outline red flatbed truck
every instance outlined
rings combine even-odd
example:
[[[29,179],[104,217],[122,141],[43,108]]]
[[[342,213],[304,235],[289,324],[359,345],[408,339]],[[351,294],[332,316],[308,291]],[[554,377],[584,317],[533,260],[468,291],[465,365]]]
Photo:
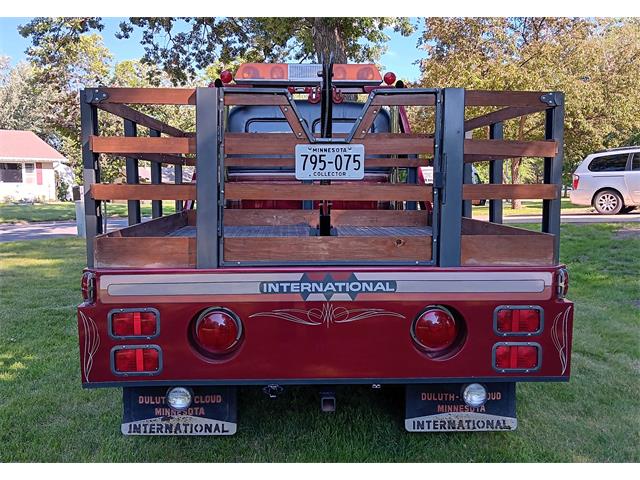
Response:
[[[82,382],[84,387],[120,387],[124,393],[123,434],[224,435],[236,433],[236,386],[260,385],[269,396],[276,396],[288,385],[320,386],[322,409],[334,410],[333,386],[340,384],[406,384],[405,426],[408,431],[487,431],[516,429],[515,390],[516,382],[569,380],[573,304],[566,299],[569,275],[558,259],[563,132],[563,94],[556,92],[503,92],[450,89],[407,88],[388,73],[383,80],[373,65],[326,65],[244,64],[233,77],[227,71],[210,88],[94,88],[81,91],[82,126],[88,266],[82,277],[83,303],[77,308]],[[543,198],[541,232],[502,225],[502,200],[506,198]],[[544,165],[544,184],[502,185],[503,158],[539,157]],[[184,132],[129,106],[166,104],[195,106],[195,132]],[[503,121],[545,111],[545,141],[503,140]],[[102,201],[128,200],[130,226],[107,233],[102,230]],[[100,184],[100,163],[114,156],[126,156],[127,184]],[[100,137],[97,118],[100,111],[122,117],[124,136]],[[412,133],[406,109],[421,109],[431,120],[431,133]],[[490,161],[490,184],[473,184],[470,178],[473,162]],[[490,222],[471,219],[471,201],[489,198]],[[151,161],[152,184],[139,184],[138,161]],[[162,165],[175,165],[176,184],[160,183]],[[141,222],[139,200],[152,200],[153,220]],[[434,166],[433,185],[425,185],[417,172],[422,165]],[[177,200],[177,213],[162,217],[161,200]],[[465,108],[495,107],[480,117],[465,118]],[[182,183],[184,165],[196,167],[197,181]],[[487,129],[489,138],[465,138],[465,132]],[[138,126],[149,129],[149,136],[136,135]],[[366,96],[364,103],[347,99]]]

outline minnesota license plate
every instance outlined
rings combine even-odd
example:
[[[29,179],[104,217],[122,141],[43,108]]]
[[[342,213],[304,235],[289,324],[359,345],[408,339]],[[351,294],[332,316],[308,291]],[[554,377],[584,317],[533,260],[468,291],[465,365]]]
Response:
[[[295,153],[295,175],[297,180],[360,180],[364,178],[364,145],[360,144],[301,144],[296,146]]]

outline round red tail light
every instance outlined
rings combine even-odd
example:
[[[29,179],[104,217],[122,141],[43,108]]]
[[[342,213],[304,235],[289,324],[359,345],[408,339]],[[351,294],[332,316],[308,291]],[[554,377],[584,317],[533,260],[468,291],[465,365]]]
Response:
[[[412,336],[415,342],[423,349],[428,352],[440,352],[447,349],[452,346],[458,337],[459,328],[454,317],[449,310],[439,306],[428,307],[428,308],[416,318],[412,327]]]
[[[198,346],[207,353],[218,355],[229,353],[238,345],[242,334],[242,326],[240,320],[230,311],[218,308],[210,308],[201,313],[195,324],[194,338]]]

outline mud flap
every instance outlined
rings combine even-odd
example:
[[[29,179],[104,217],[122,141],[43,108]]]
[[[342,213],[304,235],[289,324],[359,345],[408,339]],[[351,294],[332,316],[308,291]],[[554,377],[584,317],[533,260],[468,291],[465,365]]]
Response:
[[[482,383],[487,391],[487,402],[479,408],[468,407],[463,401],[463,389],[469,384],[440,384],[406,385],[406,404],[405,427],[408,432],[440,432],[463,431],[504,431],[515,430],[517,426],[516,410],[515,383]]]
[[[142,387],[140,388],[123,388],[123,419],[121,427],[122,434],[127,435],[232,435],[236,433],[237,423],[236,400],[236,387],[189,387],[192,394],[192,404],[185,411],[176,411],[167,404],[166,397],[169,387]]]

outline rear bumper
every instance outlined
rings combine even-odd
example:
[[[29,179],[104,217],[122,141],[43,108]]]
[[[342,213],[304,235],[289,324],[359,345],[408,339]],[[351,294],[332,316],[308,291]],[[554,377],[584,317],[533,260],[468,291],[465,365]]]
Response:
[[[579,190],[574,190],[570,191],[570,202],[576,205],[591,206],[592,202],[593,193],[586,190],[582,190],[578,189]]]
[[[569,377],[573,303],[555,297],[555,268],[507,269],[397,269],[384,269],[297,271],[167,271],[150,274],[146,271],[97,272],[98,301],[78,308],[82,381],[85,387],[171,385],[216,385],[416,383],[547,381],[566,381]],[[410,334],[412,322],[427,305],[443,305],[454,311],[464,324],[465,334],[459,348],[446,358],[432,359],[416,346]],[[242,321],[244,333],[238,349],[226,358],[211,358],[201,355],[194,347],[190,332],[194,320],[201,311],[212,306],[222,306],[235,312]],[[160,333],[153,339],[120,339],[109,335],[109,312],[122,308],[155,308],[159,313]],[[494,329],[494,312],[503,305],[529,305],[540,307],[544,313],[542,330],[536,335],[500,336]],[[162,369],[154,375],[120,375],[113,371],[112,353],[118,346],[149,345],[160,350]],[[500,342],[528,342],[539,345],[541,363],[535,370],[524,372],[501,372],[494,367],[493,349]],[[308,293],[300,290],[300,280],[304,278],[318,284],[358,282],[378,287],[376,291]]]

